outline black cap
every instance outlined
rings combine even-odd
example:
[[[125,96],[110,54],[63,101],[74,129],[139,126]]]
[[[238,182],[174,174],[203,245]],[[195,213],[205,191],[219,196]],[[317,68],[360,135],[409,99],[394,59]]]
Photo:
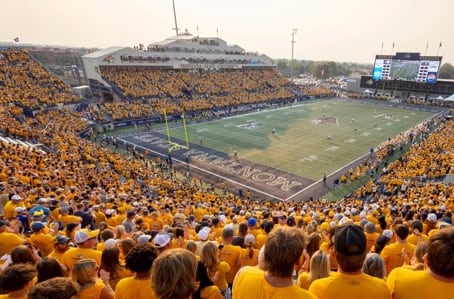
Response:
[[[350,256],[361,255],[366,251],[366,238],[361,226],[349,224],[340,226],[335,230],[335,238],[334,245],[336,252],[346,256]]]

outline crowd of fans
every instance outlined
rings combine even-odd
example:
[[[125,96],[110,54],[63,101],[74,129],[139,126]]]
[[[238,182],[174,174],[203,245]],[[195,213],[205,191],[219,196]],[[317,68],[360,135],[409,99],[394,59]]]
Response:
[[[47,150],[23,147],[19,144],[0,142],[0,290],[11,297],[26,298],[68,298],[75,295],[81,298],[236,298],[271,298],[275,296],[294,298],[349,298],[366,294],[371,298],[402,298],[434,296],[438,298],[449,298],[454,282],[454,245],[452,185],[434,180],[454,172],[452,151],[454,122],[437,119],[389,142],[393,147],[404,141],[412,143],[409,151],[400,159],[386,166],[380,178],[367,184],[351,197],[339,202],[321,200],[300,202],[277,202],[253,199],[210,189],[197,179],[186,181],[156,166],[159,162],[156,158],[136,159],[122,155],[78,137],[77,133],[85,124],[80,115],[64,110],[39,111],[35,118],[19,118],[10,114],[0,125],[4,136],[36,141],[44,145]],[[6,109],[8,101],[2,101],[2,109]],[[429,134],[430,125],[438,129]],[[422,141],[415,142],[416,135],[421,136]]]

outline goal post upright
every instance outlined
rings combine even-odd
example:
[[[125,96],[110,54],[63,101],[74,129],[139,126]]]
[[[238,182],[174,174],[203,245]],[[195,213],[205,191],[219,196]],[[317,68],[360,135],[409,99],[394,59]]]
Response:
[[[187,128],[186,126],[185,115],[183,111],[181,118],[182,117],[183,126],[184,130],[186,144],[186,148],[189,149],[189,144],[188,139]]]

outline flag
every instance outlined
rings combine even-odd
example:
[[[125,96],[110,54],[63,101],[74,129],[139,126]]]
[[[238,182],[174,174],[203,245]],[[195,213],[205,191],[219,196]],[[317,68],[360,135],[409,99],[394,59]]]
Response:
[[[17,36],[15,39],[14,37],[14,42],[17,42],[15,43],[19,42],[19,38]]]
[[[429,46],[429,42],[427,42],[426,46],[426,50],[427,50]]]
[[[442,42],[440,41],[439,47],[442,47]]]
[[[394,49],[395,45],[394,41],[393,40],[392,49]]]

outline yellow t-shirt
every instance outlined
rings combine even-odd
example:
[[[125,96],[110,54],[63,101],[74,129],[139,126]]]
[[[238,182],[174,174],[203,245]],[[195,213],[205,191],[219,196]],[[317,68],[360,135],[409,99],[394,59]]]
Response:
[[[406,242],[415,245],[417,245],[417,243],[425,241],[426,241],[430,238],[428,236],[424,234],[420,234],[419,236],[414,234],[410,234],[406,239]]]
[[[129,277],[120,280],[117,284],[115,290],[115,299],[157,299],[157,298],[151,285],[151,279],[136,279],[133,277]]]
[[[48,256],[54,249],[54,246],[53,248],[55,238],[51,235],[40,232],[38,233],[33,233],[30,237],[30,242],[37,246],[41,253],[41,256],[44,257]]]
[[[384,280],[361,273],[362,274],[351,275],[343,273],[338,273],[334,275],[314,281],[309,287],[309,291],[320,299],[327,299],[331,298],[342,299],[349,299],[359,297],[366,297],[369,299],[391,299],[391,295]]]
[[[101,263],[101,258],[102,252],[89,248],[71,248],[63,254],[62,261],[65,266],[67,267],[68,271],[72,271],[74,264],[78,261],[82,259],[94,259],[99,266]]]
[[[244,267],[239,272],[233,284],[232,293],[232,299],[248,299],[252,298],[271,299],[286,299],[290,298],[311,299],[318,299],[306,290],[305,290],[293,284],[287,287],[274,287],[265,280],[265,272],[257,267]]]
[[[258,250],[254,248],[252,249],[253,253],[251,259],[249,256],[249,249],[247,248],[243,249],[241,249],[240,256],[240,267],[249,266],[256,266],[258,263],[258,256],[259,252]]]
[[[59,252],[58,252],[54,250],[54,251],[51,252],[48,256],[48,257],[52,257],[56,259],[56,260],[62,264],[63,264],[63,259],[64,251],[63,253]]]
[[[402,255],[402,249],[405,248],[407,253],[410,257],[414,255],[413,254],[415,249],[415,245],[408,243],[399,243],[398,242],[387,245],[380,254],[384,261],[386,270],[386,273],[390,273],[394,268],[402,266],[404,262],[404,258]]]
[[[204,288],[200,291],[200,298],[203,299],[222,299],[224,298],[220,291],[218,287],[214,285],[210,286],[208,286]]]
[[[394,274],[393,283],[388,285],[392,294],[393,298],[405,299],[424,298],[448,299],[453,298],[454,284],[453,282],[444,282],[434,278],[427,270],[418,271],[414,271],[397,268],[390,274]],[[394,273],[397,269],[398,273]]]
[[[224,245],[223,249],[220,252],[220,259],[228,263],[230,267],[230,271],[226,274],[226,279],[228,283],[232,283],[235,276],[239,269],[241,247],[228,244],[229,245]]]
[[[227,274],[230,270],[230,268],[229,264],[223,261],[221,261],[218,266],[218,270],[217,268],[218,273],[217,280],[212,282],[221,290],[222,290],[228,287],[228,284],[226,280],[226,272]]]
[[[0,257],[7,253],[9,253],[17,246],[21,245],[25,240],[20,237],[20,236],[13,233],[5,232],[1,232],[0,235]]]
[[[80,291],[78,293],[76,297],[76,298],[85,299],[99,299],[101,294],[101,290],[105,288],[105,284],[101,281],[97,280],[95,283],[90,286],[86,288],[82,287]]]

